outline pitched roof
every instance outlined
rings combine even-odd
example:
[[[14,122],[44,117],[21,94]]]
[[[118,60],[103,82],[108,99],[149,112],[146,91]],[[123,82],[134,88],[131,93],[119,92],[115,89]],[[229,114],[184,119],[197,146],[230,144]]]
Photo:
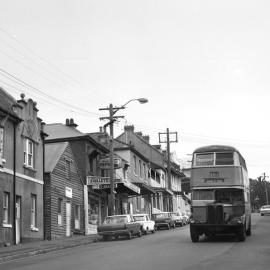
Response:
[[[45,144],[45,171],[46,173],[51,172],[53,171],[59,159],[65,150],[68,145],[68,142],[56,142],[58,143],[53,143]]]
[[[10,115],[14,116],[14,117],[18,118],[18,116],[13,110],[13,105],[17,105],[17,103],[15,99],[7,92],[2,88],[0,86],[0,108],[3,112],[4,111]]]
[[[44,128],[44,132],[49,135],[48,136],[46,139],[47,140],[59,139],[77,137],[86,135],[75,128],[68,126],[65,125],[61,123],[55,123],[53,124],[46,124]]]

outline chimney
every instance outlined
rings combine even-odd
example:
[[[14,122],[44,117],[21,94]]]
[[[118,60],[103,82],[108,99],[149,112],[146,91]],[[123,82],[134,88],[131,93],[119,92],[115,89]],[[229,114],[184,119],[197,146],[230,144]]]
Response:
[[[134,132],[134,125],[128,125],[124,127],[124,131],[129,131]]]
[[[135,132],[135,134],[141,137],[142,137],[142,132],[141,131],[139,132]]]
[[[69,118],[71,119],[66,119],[66,126],[77,128],[75,127],[79,126],[75,123],[73,118]]]
[[[154,145],[152,146],[159,150],[161,150],[161,145]]]
[[[150,139],[149,135],[144,135],[143,138],[147,143],[150,143]]]

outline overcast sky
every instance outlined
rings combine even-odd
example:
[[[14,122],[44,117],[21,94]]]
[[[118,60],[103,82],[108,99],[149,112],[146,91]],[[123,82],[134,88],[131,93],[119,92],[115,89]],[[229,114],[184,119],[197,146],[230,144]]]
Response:
[[[102,116],[107,116],[108,112],[100,112],[99,108],[106,107],[111,103],[115,106],[121,106],[130,99],[144,97],[150,101],[142,105],[137,102],[130,103],[126,109],[119,111],[118,115],[125,115],[125,120],[121,120],[115,127],[115,135],[120,134],[125,124],[133,124],[136,131],[142,131],[144,135],[149,135],[153,144],[158,143],[158,132],[165,132],[166,128],[178,132],[179,142],[171,146],[179,158],[188,158],[195,148],[211,144],[223,144],[236,146],[247,161],[250,177],[255,178],[265,172],[270,176],[270,141],[269,136],[270,72],[270,2],[257,0],[230,1],[138,0],[16,0],[0,0],[0,85],[18,99],[21,92],[38,102],[39,115],[46,123],[65,122],[65,118],[74,118],[79,130],[86,132],[95,132],[105,123],[98,119]]]

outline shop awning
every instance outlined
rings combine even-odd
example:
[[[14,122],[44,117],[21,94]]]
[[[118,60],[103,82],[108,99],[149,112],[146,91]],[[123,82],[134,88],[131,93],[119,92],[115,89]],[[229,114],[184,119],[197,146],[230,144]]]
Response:
[[[155,194],[156,192],[154,188],[150,186],[145,183],[139,182],[134,182],[134,184],[139,187],[140,187],[141,191],[141,195]]]
[[[140,195],[141,193],[141,188],[136,185],[126,180],[122,180],[122,182],[121,183],[117,183],[117,188],[115,188],[116,193],[126,193],[130,195]]]

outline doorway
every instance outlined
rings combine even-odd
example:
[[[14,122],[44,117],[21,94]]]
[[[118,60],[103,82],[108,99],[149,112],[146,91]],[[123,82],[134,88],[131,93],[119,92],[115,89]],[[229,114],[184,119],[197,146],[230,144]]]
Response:
[[[66,202],[66,235],[67,237],[71,236],[71,204],[70,202]]]
[[[16,196],[16,222],[15,220],[16,224],[16,244],[19,244],[21,239],[21,198],[20,196]]]

